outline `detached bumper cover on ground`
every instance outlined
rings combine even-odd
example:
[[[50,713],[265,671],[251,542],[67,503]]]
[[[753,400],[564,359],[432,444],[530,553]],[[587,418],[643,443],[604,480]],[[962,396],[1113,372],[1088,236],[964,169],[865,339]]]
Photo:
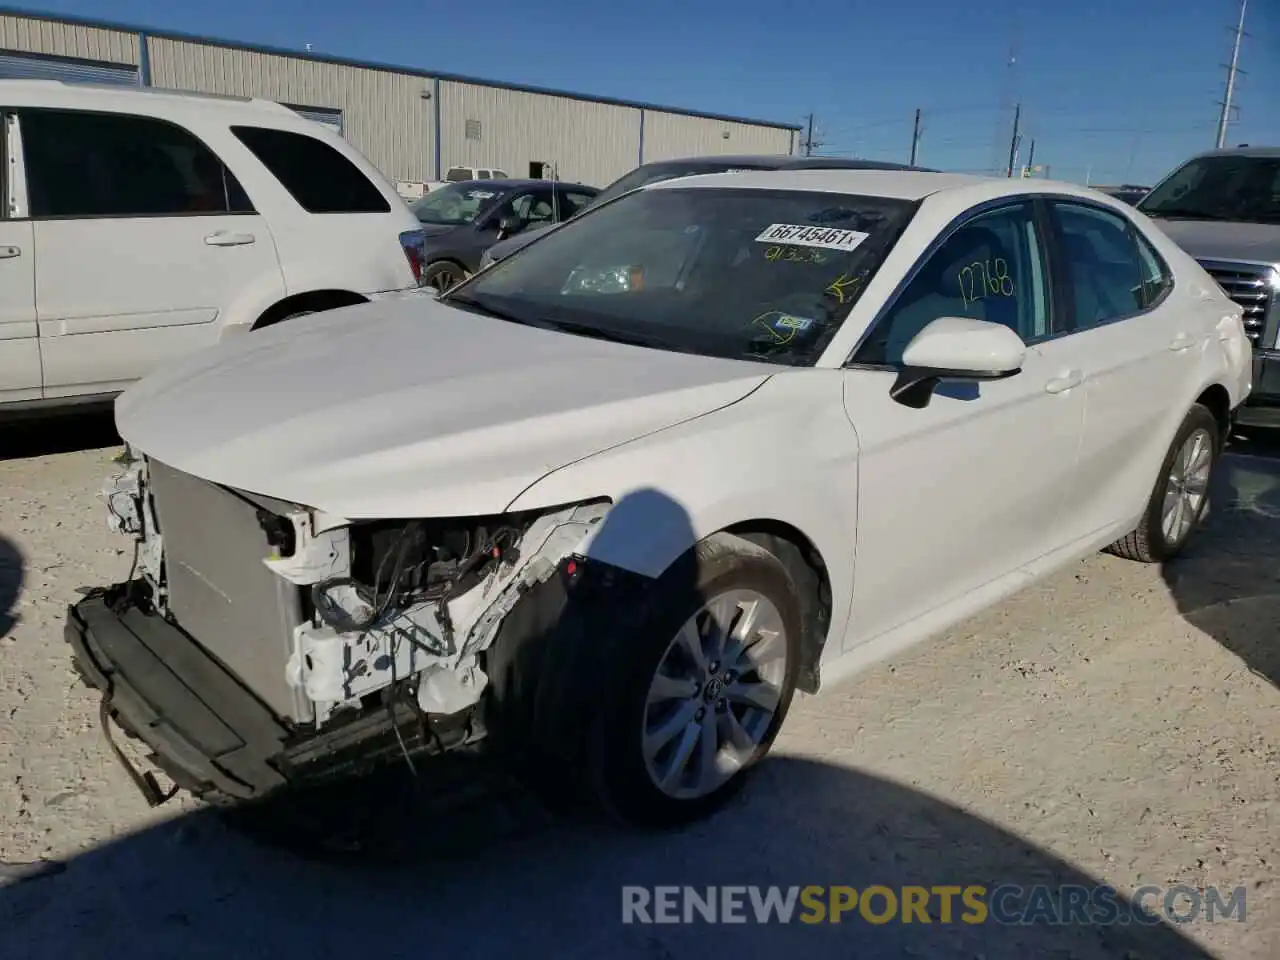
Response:
[[[64,635],[73,648],[75,664],[87,682],[104,694],[104,712],[150,748],[158,765],[180,786],[204,794],[213,791],[234,799],[251,799],[285,784],[283,776],[267,761],[283,752],[290,733],[269,710],[179,628],[127,601],[123,589],[89,596],[70,607]]]

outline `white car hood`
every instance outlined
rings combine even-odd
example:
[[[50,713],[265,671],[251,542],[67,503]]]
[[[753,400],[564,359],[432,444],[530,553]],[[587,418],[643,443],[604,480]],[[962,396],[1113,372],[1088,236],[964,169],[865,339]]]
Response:
[[[304,505],[347,519],[502,513],[523,490],[550,471],[616,445],[729,405],[756,389],[776,368],[764,364],[702,357],[607,342],[509,323],[425,300],[368,304],[304,317],[209,348],[132,386],[116,401],[117,430],[135,450],[185,472],[238,489]]]

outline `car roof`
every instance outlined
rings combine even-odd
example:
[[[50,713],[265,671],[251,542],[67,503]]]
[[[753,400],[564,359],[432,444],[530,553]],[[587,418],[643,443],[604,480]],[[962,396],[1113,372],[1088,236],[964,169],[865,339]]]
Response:
[[[911,200],[917,200],[941,190],[983,182],[989,178],[958,174],[874,169],[816,169],[810,168],[702,174],[651,184],[642,189],[672,189],[731,186],[752,189],[810,190],[822,192],[845,193]]]
[[[494,179],[478,179],[462,181],[453,181],[449,185],[462,187],[471,186],[485,187],[489,186],[501,189],[514,189],[555,184],[568,188],[594,192],[599,192],[596,188],[575,182],[562,180],[554,181],[543,179],[492,178]]]
[[[669,190],[731,187],[748,189],[813,191],[917,201],[939,194],[953,194],[958,203],[971,203],[1023,194],[1054,194],[1104,202],[1111,199],[1098,191],[1070,183],[1032,178],[1014,178],[907,170],[803,169],[700,174],[678,179],[660,181],[640,188],[644,190]]]
[[[68,108],[92,106],[100,109],[126,111],[147,111],[143,104],[152,104],[169,112],[175,110],[233,110],[243,115],[259,113],[276,121],[284,119],[310,123],[291,109],[268,99],[109,84],[98,84],[46,79],[0,79],[0,93],[10,106],[42,106]]]
[[[892,162],[843,157],[799,156],[781,154],[728,154],[724,155],[704,155],[655,161],[643,164],[643,168],[659,168],[669,166],[685,168],[704,166],[710,169],[718,169],[727,166],[749,166],[762,169],[796,169],[811,168],[834,169],[881,169],[900,170],[923,169]]]
[[[1200,153],[1193,159],[1199,159],[1204,157],[1225,156],[1236,156],[1254,158],[1280,158],[1280,146],[1237,146],[1239,147],[1224,148]]]

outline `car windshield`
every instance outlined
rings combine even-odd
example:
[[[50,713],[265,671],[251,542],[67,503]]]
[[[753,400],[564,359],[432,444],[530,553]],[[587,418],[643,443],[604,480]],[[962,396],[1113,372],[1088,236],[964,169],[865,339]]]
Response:
[[[903,200],[819,192],[721,188],[666,187],[639,191],[587,212],[487,270],[442,301],[521,323],[669,350],[809,366],[816,361],[915,212],[917,204]]]
[[[671,162],[648,164],[638,167],[604,188],[592,203],[593,206],[607,202],[623,194],[649,184],[679,177],[765,168],[747,165],[726,163],[722,164],[699,161],[692,163]]]
[[[450,184],[434,190],[412,204],[410,208],[421,223],[436,225],[462,225],[470,223],[500,200],[506,192],[481,182],[472,181],[461,184]]]
[[[1263,157],[1243,155],[1219,155],[1193,159],[1179,168],[1138,203],[1138,209],[1149,216],[1269,224],[1280,224],[1280,157]]]

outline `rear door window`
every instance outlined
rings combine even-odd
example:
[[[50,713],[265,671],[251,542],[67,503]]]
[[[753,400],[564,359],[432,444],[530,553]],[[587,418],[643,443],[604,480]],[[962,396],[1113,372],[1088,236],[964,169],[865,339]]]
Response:
[[[1130,224],[1116,213],[1087,205],[1055,200],[1050,204],[1059,230],[1063,255],[1075,305],[1074,330],[1085,330],[1138,313],[1146,309],[1149,286],[1154,280],[1158,291],[1159,277],[1153,278],[1144,267]]]
[[[387,213],[391,208],[387,200],[365,174],[345,156],[329,144],[308,135],[271,128],[248,126],[232,126],[232,131],[307,212],[316,214]]]
[[[192,133],[168,121],[126,114],[34,109],[19,112],[27,180],[29,215],[34,218],[145,217],[253,213],[253,207],[239,182],[216,154]]]

